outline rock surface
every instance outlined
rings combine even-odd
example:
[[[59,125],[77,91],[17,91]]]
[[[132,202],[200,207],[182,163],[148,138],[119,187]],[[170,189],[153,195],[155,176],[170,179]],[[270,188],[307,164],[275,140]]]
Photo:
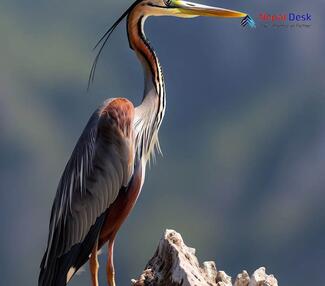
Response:
[[[278,286],[277,279],[272,275],[267,275],[264,267],[261,267],[254,272],[251,277],[245,270],[237,276],[232,285],[232,278],[223,271],[218,271],[213,261],[205,262],[201,267],[195,254],[195,249],[185,245],[180,234],[173,230],[167,230],[161,240],[155,253],[146,266],[144,271],[138,279],[131,282],[133,286],[176,286],[180,285],[185,286]]]

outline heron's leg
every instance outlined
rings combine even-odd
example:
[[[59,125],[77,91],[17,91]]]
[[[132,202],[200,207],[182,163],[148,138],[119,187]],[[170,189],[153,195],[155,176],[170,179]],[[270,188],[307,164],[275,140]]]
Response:
[[[111,286],[116,286],[115,281],[115,274],[113,258],[114,245],[115,235],[114,236],[110,238],[108,245],[108,259],[106,271],[107,271],[107,277],[108,285]]]
[[[90,270],[92,283],[92,286],[99,286],[98,279],[98,271],[99,267],[98,258],[97,252],[98,254],[98,241],[97,241],[92,251],[89,261]]]

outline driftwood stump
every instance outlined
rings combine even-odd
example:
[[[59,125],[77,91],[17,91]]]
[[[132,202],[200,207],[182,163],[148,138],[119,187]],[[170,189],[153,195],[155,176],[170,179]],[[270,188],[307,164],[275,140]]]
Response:
[[[204,262],[201,267],[195,255],[195,249],[185,245],[180,234],[172,230],[167,230],[162,238],[154,255],[146,266],[141,276],[136,280],[132,280],[132,286],[176,286],[180,285],[187,286],[278,286],[277,279],[272,275],[267,275],[264,267],[257,269],[250,277],[246,271],[238,274],[232,285],[232,278],[223,271],[218,271],[214,262]]]

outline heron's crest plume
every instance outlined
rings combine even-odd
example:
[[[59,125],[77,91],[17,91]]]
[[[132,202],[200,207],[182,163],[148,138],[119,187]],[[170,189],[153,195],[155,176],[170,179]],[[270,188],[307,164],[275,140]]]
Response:
[[[109,38],[113,32],[120,23],[130,12],[138,3],[142,1],[143,0],[137,0],[118,18],[115,22],[103,35],[99,40],[95,46],[94,49],[95,51],[98,47],[99,48],[98,52],[93,62],[88,81],[88,91],[94,80],[97,64],[100,56],[104,48],[107,43]]]

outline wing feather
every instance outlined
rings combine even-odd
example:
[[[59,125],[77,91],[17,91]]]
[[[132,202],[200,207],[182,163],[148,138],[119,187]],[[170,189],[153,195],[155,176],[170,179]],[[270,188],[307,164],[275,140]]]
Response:
[[[112,117],[111,119],[108,113],[102,114],[97,110],[92,116],[80,138],[64,171],[58,187],[51,214],[50,226],[48,244],[45,262],[45,268],[49,259],[57,258],[68,252],[74,245],[80,243],[86,236],[90,229],[95,223],[97,218],[101,216],[117,197],[119,191],[124,184],[130,180],[131,174],[129,170],[130,146],[130,138],[125,138]]]

